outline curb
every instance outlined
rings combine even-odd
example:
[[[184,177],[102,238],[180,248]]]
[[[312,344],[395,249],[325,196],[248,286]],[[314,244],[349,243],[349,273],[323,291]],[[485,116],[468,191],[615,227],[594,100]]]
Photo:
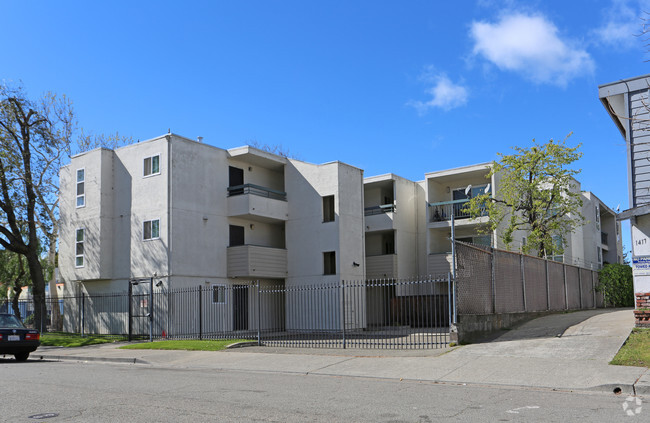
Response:
[[[106,357],[70,356],[62,355],[37,355],[31,354],[30,359],[43,360],[72,361],[83,361],[106,362],[120,363],[135,364],[151,364],[141,359],[133,358],[128,358],[116,357],[112,358]]]

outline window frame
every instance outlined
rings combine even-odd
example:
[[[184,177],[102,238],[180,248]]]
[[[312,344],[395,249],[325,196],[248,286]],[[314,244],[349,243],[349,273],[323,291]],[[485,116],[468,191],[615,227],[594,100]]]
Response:
[[[322,223],[333,222],[336,220],[335,205],[335,195],[327,195],[322,197]],[[331,198],[331,210],[326,210],[326,201]]]
[[[161,154],[157,153],[143,158],[143,178],[146,178],[158,175],[160,175],[160,158]],[[158,168],[157,172],[153,172],[153,159],[157,157],[158,159]],[[150,173],[147,173],[148,168],[147,170],[146,162],[149,158],[150,160]]]
[[[142,232],[142,240],[145,241],[150,241],[160,239],[160,218],[156,218],[152,219],[143,221]],[[153,222],[157,222],[156,221],[158,222],[157,232],[158,232],[157,236],[153,237]],[[151,224],[150,230],[150,237],[146,239],[146,226],[147,222]]]
[[[336,270],[336,251],[326,251],[324,252],[323,253],[323,275],[335,275],[337,274]],[[330,253],[331,255],[331,262],[328,263],[328,258],[327,258]],[[327,268],[331,267],[331,269]]]
[[[223,305],[227,304],[227,297],[226,293],[227,289],[227,285],[223,284],[212,284],[211,287],[212,293],[211,297],[212,301],[212,304],[216,304]],[[220,288],[216,291],[217,293],[221,292],[223,297],[223,301],[215,301],[215,288]],[[218,298],[219,294],[218,296],[217,294],[217,300]]]
[[[75,252],[75,268],[81,268],[85,267],[85,227],[80,227],[75,229],[75,241],[74,246]],[[82,254],[77,254],[77,250],[79,243],[82,247]],[[79,231],[81,231],[82,235],[81,241],[79,241]],[[81,264],[78,264],[79,257],[81,260]]]
[[[85,167],[76,169],[75,175],[75,182],[76,204],[75,202],[76,208],[82,208],[86,206],[85,199]],[[83,184],[83,194],[78,194],[79,190],[79,184]],[[79,182],[79,171],[83,171],[83,179]],[[80,197],[82,200],[82,205],[79,204]]]

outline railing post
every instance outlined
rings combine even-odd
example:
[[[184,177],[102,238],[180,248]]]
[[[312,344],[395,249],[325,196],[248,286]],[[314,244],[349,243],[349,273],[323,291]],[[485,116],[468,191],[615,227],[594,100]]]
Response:
[[[153,277],[151,277],[150,282],[149,303],[149,334],[150,342],[153,342],[153,317],[154,309],[153,298],[154,300],[153,291]]]
[[[81,338],[85,336],[84,326],[85,328],[85,293],[82,292],[81,313],[81,328],[80,326]],[[129,341],[131,340],[130,337],[130,331],[129,334]]]
[[[198,296],[198,304],[199,324],[199,340],[202,340],[202,287],[203,286],[199,285]]]
[[[565,309],[568,310],[569,308],[568,294],[566,266],[566,263],[563,262],[563,277],[565,296]]]
[[[545,259],[545,266],[546,284],[547,304],[547,311],[550,311],[550,297],[549,272],[548,263],[549,265],[548,259]]]
[[[495,276],[496,271],[495,266],[495,249],[490,246],[490,265],[491,279],[492,297],[492,301],[493,313],[497,313],[496,304],[496,297],[497,299]]]
[[[346,325],[345,318],[345,283],[343,279],[341,282],[341,299],[342,297],[341,306],[341,311],[342,333],[343,349],[346,349],[346,342],[345,323]]]
[[[520,266],[522,285],[522,291],[523,299],[524,311],[527,312],[526,289],[525,277],[524,256],[523,254],[520,254]]]
[[[578,282],[579,288],[580,306],[581,311],[583,308],[582,288],[582,281],[581,272],[582,274],[580,267],[578,267]]]
[[[258,279],[257,284],[257,315],[258,319],[257,326],[257,330],[258,346],[261,346],[261,297],[260,282]]]
[[[132,341],[132,329],[133,331],[132,324],[132,284],[130,280],[129,279],[128,288],[128,296],[127,300],[128,316],[128,341]]]

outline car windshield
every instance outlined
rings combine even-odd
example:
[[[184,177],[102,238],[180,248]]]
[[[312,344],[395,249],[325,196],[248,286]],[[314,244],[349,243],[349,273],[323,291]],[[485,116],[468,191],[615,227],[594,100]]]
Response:
[[[24,328],[23,324],[21,322],[16,316],[12,315],[0,315],[0,328]]]

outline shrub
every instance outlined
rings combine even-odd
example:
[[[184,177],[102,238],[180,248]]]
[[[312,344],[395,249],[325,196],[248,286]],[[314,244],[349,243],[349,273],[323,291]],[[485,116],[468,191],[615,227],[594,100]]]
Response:
[[[614,264],[606,264],[599,272],[599,281],[595,291],[603,293],[606,304],[616,307],[633,307],[635,303],[634,297],[633,276],[632,269],[629,265],[616,263]]]

